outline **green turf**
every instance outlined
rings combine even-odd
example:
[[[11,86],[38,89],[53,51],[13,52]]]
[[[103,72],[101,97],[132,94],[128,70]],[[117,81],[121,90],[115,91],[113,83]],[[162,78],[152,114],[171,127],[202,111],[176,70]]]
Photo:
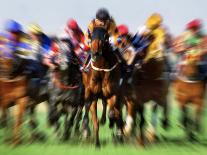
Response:
[[[38,119],[40,122],[40,129],[47,134],[47,141],[44,143],[37,142],[30,144],[26,144],[15,147],[3,143],[3,140],[11,135],[11,131],[7,129],[8,130],[0,130],[0,155],[77,155],[81,154],[94,155],[106,155],[110,154],[115,155],[129,155],[133,154],[154,155],[167,155],[176,154],[180,155],[182,154],[189,155],[193,154],[198,155],[207,155],[207,127],[206,123],[203,123],[203,130],[199,137],[199,143],[191,143],[186,140],[183,130],[179,126],[178,120],[179,116],[179,112],[174,101],[172,96],[170,96],[169,100],[171,104],[171,114],[170,112],[171,127],[169,131],[165,131],[159,128],[161,142],[155,144],[151,144],[143,148],[137,145],[132,142],[122,145],[114,144],[112,139],[111,132],[108,128],[108,123],[100,129],[100,137],[102,145],[101,149],[95,149],[95,148],[92,142],[81,141],[76,138],[72,138],[68,143],[63,143],[56,137],[52,131],[52,129],[47,126],[45,114],[39,113],[38,115]],[[23,129],[23,133],[25,136],[26,141],[28,141],[28,130],[26,122]],[[149,121],[150,112],[150,108],[149,106],[146,115]],[[204,117],[203,122],[206,122],[207,111],[204,111]]]

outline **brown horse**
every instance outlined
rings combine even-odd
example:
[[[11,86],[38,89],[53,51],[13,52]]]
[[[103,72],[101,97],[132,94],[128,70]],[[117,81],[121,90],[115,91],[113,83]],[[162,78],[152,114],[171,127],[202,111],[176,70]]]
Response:
[[[83,73],[83,81],[85,88],[85,107],[86,107],[84,119],[83,124],[84,129],[88,129],[88,120],[89,108],[92,115],[92,120],[94,129],[95,141],[97,147],[101,146],[100,145],[99,136],[99,121],[97,117],[97,101],[99,97],[106,102],[109,107],[109,118],[112,124],[113,120],[117,123],[117,127],[121,137],[122,133],[122,119],[120,111],[120,107],[117,101],[118,99],[119,90],[120,68],[116,55],[113,52],[110,46],[109,41],[109,37],[108,33],[106,29],[102,27],[95,27],[92,35],[91,52],[92,59],[90,64],[91,66],[88,73]]]
[[[182,111],[182,116],[181,120],[187,134],[190,140],[194,140],[194,131],[198,131],[200,130],[200,126],[202,113],[204,106],[205,86],[204,76],[200,75],[198,63],[200,60],[202,56],[198,53],[189,59],[184,60],[181,64],[182,65],[179,70],[179,72],[173,86],[175,93],[176,98],[179,104],[179,106]],[[195,106],[195,119],[189,118],[188,111],[187,107],[190,103]]]
[[[152,116],[152,125],[156,130],[156,117],[157,105],[159,105],[164,108],[163,109],[164,118],[162,122],[164,127],[167,128],[168,124],[168,110],[167,99],[168,85],[165,79],[161,77],[164,70],[164,60],[162,59],[152,59],[147,62],[137,66],[136,64],[137,60],[143,59],[147,53],[143,52],[143,53],[137,54],[135,57],[133,65],[135,65],[133,72],[130,79],[130,82],[124,82],[122,90],[124,90],[122,97],[123,96],[124,96],[126,101],[127,101],[127,115],[125,129],[124,127],[125,134],[129,135],[131,134],[132,126],[137,110],[140,117],[139,127],[140,129],[140,137],[139,141],[143,146],[144,144],[144,126],[145,122],[144,113],[144,107],[145,103],[151,101],[153,101],[157,104],[154,104]],[[128,50],[124,51],[130,53],[129,48]],[[126,57],[125,56],[126,60],[128,60],[132,61]],[[155,133],[153,131],[153,138]]]
[[[25,113],[25,109],[27,101],[26,90],[27,89],[26,78],[24,77],[18,77],[12,80],[8,79],[8,74],[10,70],[12,65],[11,66],[12,61],[11,59],[1,58],[0,62],[1,66],[1,74],[2,72],[0,79],[0,108],[2,112],[3,123],[4,122],[6,122],[7,110],[10,107],[16,105],[17,109],[14,111],[15,115],[14,114],[15,122],[15,123],[13,131],[13,142],[14,144],[18,144],[20,141],[20,127],[22,123],[23,114]]]

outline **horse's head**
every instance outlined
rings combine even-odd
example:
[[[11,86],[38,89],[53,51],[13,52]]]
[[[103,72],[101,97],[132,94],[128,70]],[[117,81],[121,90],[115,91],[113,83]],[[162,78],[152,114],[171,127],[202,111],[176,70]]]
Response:
[[[91,46],[92,58],[95,59],[96,59],[102,56],[104,51],[104,47],[105,49],[109,44],[109,35],[107,31],[104,27],[95,27],[91,36]]]

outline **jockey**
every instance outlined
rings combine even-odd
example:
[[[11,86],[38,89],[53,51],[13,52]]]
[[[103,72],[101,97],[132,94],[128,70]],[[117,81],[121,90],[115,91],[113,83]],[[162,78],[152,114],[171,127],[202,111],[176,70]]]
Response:
[[[191,21],[186,25],[186,32],[185,32],[183,37],[184,41],[185,49],[184,59],[193,59],[197,57],[202,53],[206,52],[205,49],[206,51],[205,43],[204,43],[205,39],[205,35],[202,30],[202,21],[198,19],[195,19]],[[205,54],[200,61],[199,63],[199,67],[200,73],[206,77],[207,75],[207,59]],[[203,45],[204,44],[204,47]]]
[[[38,24],[34,23],[33,23],[28,26],[28,32],[30,39],[31,52],[30,59],[30,64],[29,62],[28,70],[34,73],[40,78],[41,78],[45,75],[46,71],[46,70],[43,59],[45,56],[46,55],[49,53],[51,45],[51,40],[48,36],[44,34],[41,28]]]
[[[115,46],[122,50],[123,50],[128,47],[130,46],[131,42],[131,36],[129,32],[128,26],[124,24],[120,24],[122,25],[118,25],[117,28],[118,32],[118,36],[114,39],[117,39],[113,41]]]
[[[132,49],[132,40],[133,38],[129,31],[128,27],[126,25],[122,24],[118,26],[117,25],[118,35],[118,36],[114,42],[114,44],[119,50],[121,55],[120,57],[125,60],[122,60],[123,63],[124,61],[127,63],[123,66],[126,67],[127,71],[129,71],[129,73],[132,68],[132,66],[131,65],[134,59],[135,51],[133,47]]]
[[[96,26],[100,26],[105,28],[108,32],[110,36],[111,37],[115,37],[115,39],[118,35],[118,32],[116,24],[114,20],[110,15],[107,9],[103,8],[102,8],[98,10],[96,14],[96,18],[94,19],[89,23],[86,35],[86,42],[90,48],[91,40],[91,36],[93,32],[94,27]]]
[[[198,19],[197,19],[190,21],[186,26],[186,31],[175,39],[174,44],[174,48],[176,53],[181,57],[187,51],[188,51],[187,49],[193,46],[200,44],[204,35],[202,32],[202,25],[200,20]]]
[[[27,64],[27,60],[26,58],[27,56],[30,52],[30,47],[25,33],[23,32],[22,27],[19,23],[13,20],[8,20],[5,25],[6,34],[7,40],[3,46],[2,52],[3,57],[11,59],[13,59],[13,66],[11,74],[12,77],[16,76],[19,73],[24,71],[24,68]]]
[[[48,53],[50,51],[51,45],[51,39],[45,34],[43,32],[41,28],[38,24],[34,23],[33,23],[28,26],[28,32],[31,40],[31,44],[33,52],[34,59],[38,60],[36,61],[41,61],[41,56]]]
[[[90,48],[86,45],[85,41],[85,37],[83,32],[79,26],[76,20],[72,19],[69,19],[66,26],[64,30],[65,30],[65,31],[68,35],[68,37],[72,43],[73,44],[75,53],[76,53],[80,60],[82,65],[83,65],[86,58],[86,54],[83,52],[89,51]]]
[[[63,51],[74,50],[75,48],[72,42],[69,38],[67,33],[65,31],[60,33],[59,33],[57,37],[52,40],[52,43],[50,52],[46,55],[45,54],[44,60],[45,64],[53,71],[54,70],[60,65],[60,61],[61,61],[59,57],[61,55],[59,55],[61,51]]]
[[[112,51],[116,53],[116,54],[119,58],[119,60],[121,63],[123,59],[118,49],[114,46],[113,45],[117,43],[114,43],[114,41],[116,41],[119,34],[117,28],[116,24],[114,20],[110,15],[107,9],[103,8],[100,8],[96,13],[96,18],[91,21],[88,26],[88,28],[86,34],[86,38],[85,42],[87,43],[88,47],[91,47],[91,39],[93,31],[96,26],[105,28],[107,30],[111,40],[110,43],[113,44],[112,47],[113,47]],[[90,60],[90,56],[89,56],[86,62],[86,65],[89,60]]]
[[[146,35],[151,37],[150,42],[147,53],[146,52],[146,57],[144,58],[144,62],[146,62],[153,58],[155,58],[155,60],[160,61],[158,60],[163,60],[164,53],[164,46],[166,34],[165,30],[162,26],[162,22],[163,20],[161,15],[157,13],[153,13],[147,20],[145,24],[148,32],[145,31],[144,33],[149,33]]]
[[[142,52],[146,49],[147,49],[145,58],[144,59],[141,63],[145,63],[152,59],[158,60],[162,60],[164,55],[163,51],[164,51],[165,38],[166,34],[164,29],[162,26],[162,17],[161,15],[157,13],[153,13],[147,20],[144,26],[139,29],[138,33],[133,37],[132,41],[132,45],[135,49],[136,52]]]
[[[200,44],[204,36],[203,32],[202,31],[202,24],[201,20],[197,19],[195,19],[191,21],[186,25],[186,32],[184,34],[184,40],[186,47],[187,48],[193,45],[195,45],[195,46]]]

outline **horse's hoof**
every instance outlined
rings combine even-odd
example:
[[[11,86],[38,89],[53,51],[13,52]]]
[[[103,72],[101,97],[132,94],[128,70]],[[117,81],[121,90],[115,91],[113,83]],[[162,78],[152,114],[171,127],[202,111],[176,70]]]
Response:
[[[188,119],[187,118],[183,118],[183,120],[181,121],[184,128],[187,128],[188,126]]]
[[[162,123],[162,127],[166,130],[168,130],[170,126],[169,123],[169,121],[167,120],[163,120]]]
[[[31,139],[33,140],[31,141],[36,141],[45,142],[46,140],[46,135],[42,132],[35,132],[37,133],[33,133]]]
[[[110,129],[114,128],[114,124],[116,124],[112,121],[109,122],[109,127]]]
[[[69,140],[70,138],[70,134],[66,133],[68,134],[64,134],[61,139],[61,141],[65,142]]]
[[[84,129],[83,132],[83,138],[86,139],[90,137],[90,130],[88,129]]]
[[[131,133],[132,129],[127,126],[125,126],[123,130],[125,136],[128,137],[132,134]]]
[[[17,146],[23,143],[22,139],[18,138],[14,138],[12,141],[12,145]]]
[[[152,132],[148,131],[146,136],[147,140],[151,143],[155,142],[156,140],[157,134],[156,136],[155,132]]]
[[[190,132],[192,133],[189,133],[188,138],[190,142],[198,142],[198,138],[196,137],[194,133]]]
[[[80,136],[81,133],[79,129],[76,129],[74,133],[76,136]]]
[[[105,125],[106,121],[106,118],[101,118],[100,123],[101,125]]]
[[[141,147],[145,147],[145,143],[143,139],[139,138],[137,141],[139,146],[140,145]]]
[[[0,124],[0,129],[8,127],[7,126],[7,122],[5,121],[1,121]]]
[[[95,143],[97,144],[95,145],[98,150],[99,148],[100,150],[101,146],[99,141]]]
[[[115,144],[123,144],[124,143],[124,139],[123,135],[117,134],[112,133],[113,141]]]
[[[117,140],[119,144],[123,144],[124,142],[124,140],[123,135],[117,135]]]

